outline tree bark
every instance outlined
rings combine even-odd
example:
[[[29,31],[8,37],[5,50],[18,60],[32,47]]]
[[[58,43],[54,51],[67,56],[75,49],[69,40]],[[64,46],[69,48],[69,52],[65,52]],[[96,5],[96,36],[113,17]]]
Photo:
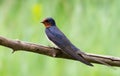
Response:
[[[25,42],[17,40],[13,40],[5,38],[0,36],[0,45],[3,46],[13,49],[13,52],[18,51],[25,51],[37,53],[42,54],[44,55],[53,57],[58,58],[70,59],[74,60],[76,59],[74,59],[68,55],[63,52],[62,51],[61,49],[57,48],[44,46],[36,44]],[[119,57],[107,56],[99,55],[95,54],[85,53],[83,56],[86,60],[92,63],[102,64],[104,65],[115,66],[120,67],[120,59]]]

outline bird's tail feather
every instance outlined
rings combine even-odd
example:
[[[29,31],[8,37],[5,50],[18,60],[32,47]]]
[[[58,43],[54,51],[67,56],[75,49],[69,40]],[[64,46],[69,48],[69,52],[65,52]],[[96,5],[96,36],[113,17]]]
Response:
[[[83,57],[83,52],[82,55],[79,51],[79,53],[76,54],[80,57],[79,58],[78,60],[79,60],[87,65],[92,66],[94,65],[92,64]]]
[[[107,63],[100,60],[94,60],[100,63],[110,67],[111,65]],[[82,56],[84,55],[88,55],[86,54],[85,53],[81,51],[77,51],[80,56],[83,57],[84,60],[87,60]]]
[[[80,51],[78,51],[68,54],[70,55],[74,58],[78,60],[87,65],[92,66],[93,66],[90,62],[86,60],[83,56],[84,53]]]

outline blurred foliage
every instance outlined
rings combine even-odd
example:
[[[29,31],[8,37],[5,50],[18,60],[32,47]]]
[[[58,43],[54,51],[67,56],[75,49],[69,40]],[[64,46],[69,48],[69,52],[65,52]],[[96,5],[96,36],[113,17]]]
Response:
[[[120,0],[18,0],[0,0],[0,35],[9,38],[13,39],[17,39],[28,42],[37,43],[37,44],[53,46],[47,39],[44,32],[44,26],[39,22],[41,21],[46,17],[53,17],[56,21],[58,26],[67,36],[75,45],[86,52],[89,52],[99,54],[109,55],[116,56],[120,56],[120,47],[119,49],[120,41],[120,9]],[[95,67],[89,67],[76,61],[61,59],[56,59],[49,57],[37,54],[25,52],[16,52],[12,55],[12,50],[4,47],[0,46],[0,76],[119,76],[120,74],[120,69],[118,68],[113,69],[110,67],[103,66],[99,65],[95,65]]]

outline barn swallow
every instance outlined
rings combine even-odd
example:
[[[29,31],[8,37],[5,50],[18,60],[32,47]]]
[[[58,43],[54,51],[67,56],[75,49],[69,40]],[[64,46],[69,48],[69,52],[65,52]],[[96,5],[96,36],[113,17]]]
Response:
[[[73,58],[80,61],[85,64],[90,66],[94,66],[89,62],[82,56],[82,55],[85,53],[79,50],[81,49],[79,49],[73,45],[67,37],[57,28],[56,23],[53,18],[48,18],[44,19],[41,23],[43,23],[45,26],[46,27],[45,32],[49,40],[50,40],[55,44],[61,49],[64,51],[62,52],[64,52]]]

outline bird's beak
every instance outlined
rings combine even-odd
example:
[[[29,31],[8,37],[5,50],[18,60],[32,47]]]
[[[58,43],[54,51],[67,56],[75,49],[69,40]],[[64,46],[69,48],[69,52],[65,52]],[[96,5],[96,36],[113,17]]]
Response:
[[[39,23],[45,23],[43,21]]]
[[[43,21],[39,23],[43,23],[44,25],[45,21]]]

